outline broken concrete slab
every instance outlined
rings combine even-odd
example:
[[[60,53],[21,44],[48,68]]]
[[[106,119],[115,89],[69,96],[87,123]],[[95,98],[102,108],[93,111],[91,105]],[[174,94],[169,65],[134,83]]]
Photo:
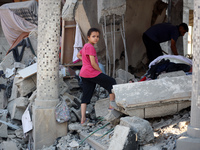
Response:
[[[21,120],[23,114],[29,102],[28,103],[28,98],[23,97],[19,97],[19,98],[13,100],[8,103],[8,110],[11,115],[11,119],[14,119]]]
[[[108,150],[136,150],[138,149],[137,142],[137,136],[134,131],[129,128],[131,127],[128,127],[117,125],[114,130],[114,134],[111,140]]]
[[[15,142],[11,141],[3,141],[0,145],[0,149],[7,150],[18,150],[18,148]]]
[[[32,76],[37,73],[37,63],[35,63],[31,65],[21,70],[20,70],[16,73],[20,74],[18,75],[24,79],[28,78],[28,77]],[[16,62],[15,63],[16,65]]]
[[[103,99],[96,101],[95,106],[95,111],[96,117],[103,116],[103,117],[107,115],[108,114],[109,102],[110,102],[109,98],[105,98],[107,99]]]
[[[77,0],[69,0],[67,1],[66,1],[63,7],[62,12],[62,19],[66,21],[74,21],[74,12],[76,11],[74,11],[76,3],[77,3]]]
[[[179,111],[180,111],[182,105],[180,105],[186,101],[190,100],[191,96],[191,92],[192,88],[191,85],[192,80],[192,76],[179,76],[181,77],[176,77],[166,78],[148,81],[132,83],[116,85],[113,86],[117,105],[124,108],[125,109],[125,113],[129,114],[130,116],[134,116],[134,112],[139,110],[140,108],[140,116],[144,116],[144,118],[158,117],[163,116],[166,114],[173,114]],[[165,107],[169,106],[168,109],[163,109],[160,107]],[[155,111],[154,112],[155,108],[162,110],[160,111]],[[183,106],[182,108],[186,107],[187,106]],[[179,110],[178,108],[179,105]]]
[[[116,17],[115,21],[119,23],[122,19],[122,15],[124,15],[126,10],[126,0],[118,0],[112,1],[102,0],[98,0],[98,22],[102,24],[104,23],[104,15],[106,18],[106,22],[109,24],[113,22],[111,22],[112,20],[112,15],[115,15]]]
[[[110,110],[106,116],[104,118],[106,121],[111,122],[115,121],[116,119],[121,118],[119,117],[123,114],[122,113],[113,109],[114,110]]]
[[[135,117],[124,117],[120,118],[120,125],[124,126],[129,127],[134,131],[135,131],[136,134],[137,132],[138,137],[138,141],[140,145],[143,144],[144,144],[148,143],[154,139],[153,129],[152,128],[149,122],[148,121],[138,117],[134,116]]]
[[[24,78],[21,78],[15,83],[18,88],[18,91],[20,95],[20,97],[26,96],[28,94],[36,90],[37,82],[36,75],[32,75],[34,76],[31,76],[27,78],[23,79]]]

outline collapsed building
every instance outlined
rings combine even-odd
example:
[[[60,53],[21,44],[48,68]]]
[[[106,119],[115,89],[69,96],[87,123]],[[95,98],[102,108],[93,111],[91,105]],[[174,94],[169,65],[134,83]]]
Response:
[[[182,71],[168,73],[164,71],[150,81],[141,81],[142,77],[150,67],[146,66],[147,60],[144,46],[141,38],[144,31],[149,27],[155,24],[168,21],[175,25],[184,22],[191,24],[190,18],[193,10],[193,1],[182,0],[166,1],[142,1],[120,0],[114,1],[96,0],[80,0],[54,1],[40,0],[39,3],[32,1],[5,4],[1,6],[1,46],[0,80],[1,89],[0,93],[1,123],[0,129],[1,143],[1,149],[86,149],[163,149],[175,149],[177,139],[184,135],[177,143],[177,149],[183,149],[183,145],[188,142],[191,137],[198,137],[199,133],[194,133],[192,128],[199,127],[195,117],[199,111],[196,107],[196,114],[192,113],[194,117],[191,123],[190,130],[186,133],[190,115],[188,108],[191,104],[191,94],[198,91],[198,87],[194,89],[195,84],[191,76]],[[101,38],[96,47],[100,62],[105,66],[106,74],[115,78],[118,84],[113,87],[119,109],[108,112],[108,95],[105,90],[97,86],[91,104],[87,109],[87,116],[93,120],[87,127],[80,126],[80,105],[81,91],[78,73],[82,62],[73,63],[75,52],[80,49],[87,40],[87,32],[90,27],[98,27],[101,31]],[[70,114],[70,120],[60,124],[56,117],[55,110],[63,100],[67,104]],[[179,127],[178,135],[174,136],[165,134],[165,142],[154,144],[162,129],[168,126],[168,131],[175,127]],[[180,54],[191,56],[192,52],[187,45],[188,37],[186,36],[176,43]],[[182,61],[180,59],[167,57],[170,61],[192,65],[189,59]],[[162,48],[169,54],[168,42],[162,44]],[[193,63],[193,71],[198,69],[198,62]],[[159,117],[163,117],[159,122],[150,119]],[[198,149],[198,138],[193,147]],[[62,19],[60,25],[60,10],[62,10]],[[98,129],[102,129],[101,133],[96,133]],[[171,119],[165,117],[171,115]],[[24,12],[29,15],[23,16]],[[194,101],[193,107],[197,106]],[[195,25],[196,30],[200,29]],[[88,142],[83,146],[84,141]]]

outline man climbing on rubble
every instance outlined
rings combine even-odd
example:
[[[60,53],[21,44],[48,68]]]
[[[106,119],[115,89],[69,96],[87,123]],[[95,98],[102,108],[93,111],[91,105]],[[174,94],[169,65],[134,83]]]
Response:
[[[157,24],[151,27],[146,31],[143,34],[143,41],[145,45],[148,59],[149,59],[149,63],[159,56],[163,55],[160,43],[165,42],[170,40],[171,42],[171,48],[172,52],[174,55],[178,55],[177,49],[176,46],[176,42],[179,36],[184,36],[187,31],[188,33],[188,28],[187,24],[183,23],[177,26],[175,26],[169,23],[159,23],[161,24]]]

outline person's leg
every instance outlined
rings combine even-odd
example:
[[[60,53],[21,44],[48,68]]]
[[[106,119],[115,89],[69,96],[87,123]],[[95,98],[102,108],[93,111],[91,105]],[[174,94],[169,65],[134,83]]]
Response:
[[[115,79],[111,77],[106,75],[106,74],[101,73],[101,74],[94,78],[91,78],[92,81],[98,84],[102,87],[106,89],[109,93],[110,101],[114,102],[115,100],[115,95],[116,94],[112,93],[113,85],[117,84],[116,83]],[[110,104],[109,109],[112,109],[112,107]]]
[[[159,43],[157,43],[152,40],[145,34],[143,34],[143,41],[146,48],[147,56],[149,60],[149,63],[155,59],[159,56],[163,55],[162,50]]]
[[[82,103],[81,106],[81,124],[83,124],[86,120],[86,110],[87,104],[86,103]]]
[[[115,95],[116,94],[113,93],[109,94],[109,95],[111,103],[112,102],[116,101],[115,100]],[[109,109],[113,109],[114,108],[110,105],[109,104]]]
[[[87,104],[89,104],[91,99],[93,95],[93,94],[96,84],[88,80],[88,78],[82,78],[83,86],[83,95],[81,99],[81,124],[83,124],[86,120],[86,112]]]

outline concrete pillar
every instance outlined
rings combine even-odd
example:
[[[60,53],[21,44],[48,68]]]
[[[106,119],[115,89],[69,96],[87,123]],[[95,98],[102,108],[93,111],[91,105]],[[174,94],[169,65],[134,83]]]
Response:
[[[200,20],[200,0],[194,0],[194,23],[193,42],[193,67],[193,80],[192,85],[193,83],[192,92],[192,97],[191,110],[191,114],[190,125],[188,126],[187,135],[183,137],[179,138],[179,139],[177,142],[177,150],[186,150],[190,149],[195,150],[199,150],[200,148],[200,109],[197,104],[200,97],[200,77],[199,79],[200,73],[199,67],[200,63],[200,54],[199,50],[200,46],[200,28],[199,24]]]
[[[58,124],[55,119],[55,107],[59,101],[58,96],[59,96],[58,83],[59,76],[58,72],[59,66],[59,48],[60,26],[60,14],[61,0],[39,0],[38,29],[38,53],[37,58],[38,56],[37,65],[37,97],[34,104],[33,109],[33,118],[34,128],[33,133],[34,145],[34,149],[41,149],[44,145],[48,146],[52,145],[55,141],[57,137],[63,136],[67,134],[67,128],[66,123]]]

